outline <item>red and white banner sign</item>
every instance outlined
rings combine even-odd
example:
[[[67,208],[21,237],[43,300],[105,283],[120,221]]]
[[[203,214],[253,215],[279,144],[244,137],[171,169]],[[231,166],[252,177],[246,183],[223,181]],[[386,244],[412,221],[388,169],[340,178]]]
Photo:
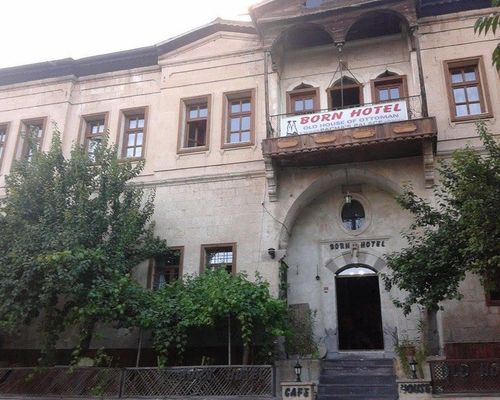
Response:
[[[281,119],[280,130],[280,136],[286,136],[306,134],[330,131],[372,125],[408,120],[407,104],[406,101],[391,102],[332,111],[286,117]]]

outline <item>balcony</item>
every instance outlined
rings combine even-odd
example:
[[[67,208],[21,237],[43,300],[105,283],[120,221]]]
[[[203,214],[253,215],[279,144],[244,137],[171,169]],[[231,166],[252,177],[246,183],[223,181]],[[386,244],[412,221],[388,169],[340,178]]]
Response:
[[[295,167],[339,164],[418,156],[423,156],[426,186],[433,186],[433,149],[437,131],[435,118],[423,116],[421,96],[414,96],[390,102],[365,104],[363,106],[325,110],[308,114],[292,115],[283,114],[271,116],[268,123],[268,138],[262,141],[262,149],[267,168],[268,176],[274,175],[274,170],[279,167]],[[268,184],[276,186],[276,182],[271,180]]]
[[[420,96],[414,96],[394,102],[367,104],[359,107],[320,111],[315,113],[296,115],[283,114],[271,116],[268,126],[268,133],[271,137],[264,140],[262,146],[264,157],[271,157],[284,166],[303,166],[366,161],[414,156],[421,154],[421,143],[426,139],[433,139],[437,133],[435,118],[422,117]]]

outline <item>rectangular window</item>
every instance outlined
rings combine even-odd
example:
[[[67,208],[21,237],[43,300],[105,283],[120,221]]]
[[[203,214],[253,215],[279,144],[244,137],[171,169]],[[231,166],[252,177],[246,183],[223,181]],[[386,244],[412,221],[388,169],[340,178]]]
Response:
[[[180,130],[179,137],[178,151],[183,152],[202,151],[208,149],[210,124],[210,107],[211,95],[181,100]]]
[[[288,113],[297,115],[300,114],[310,113],[319,110],[319,93],[317,88],[308,87],[306,88],[297,88],[292,91],[287,93],[288,105]]]
[[[228,243],[230,244],[210,245],[203,245],[201,253],[202,253],[201,271],[209,269],[214,269],[223,268],[230,273],[235,273],[236,269],[236,243]]]
[[[451,116],[453,121],[470,120],[487,117],[491,116],[486,90],[486,85],[485,76],[481,77],[482,73],[482,62],[481,58],[474,58],[458,61],[452,61],[446,62],[446,70],[450,108]]]
[[[133,111],[128,111],[124,113],[125,118],[124,127],[124,135],[123,150],[122,154],[124,158],[128,158],[135,159],[144,157],[144,147],[146,132],[146,114],[144,110],[135,110]]]
[[[153,290],[157,290],[166,284],[171,283],[179,279],[182,275],[183,251],[183,247],[176,247],[168,249],[170,250],[167,255],[155,257],[152,278],[152,285]]]
[[[486,289],[486,302],[488,306],[500,306],[500,273],[499,273],[494,280],[490,287]]]
[[[33,149],[30,145],[26,137],[29,135],[33,138],[34,142],[34,147],[39,151],[40,151],[43,141],[45,130],[45,119],[23,120],[21,123],[21,133],[24,137],[21,138],[22,142],[22,147],[21,151],[20,158],[31,160]]]
[[[362,85],[355,81],[354,79],[343,77],[342,79],[336,82],[333,86],[328,89],[329,95],[328,97],[330,109],[336,109],[360,106],[363,102],[363,90]]]
[[[96,146],[101,143],[104,137],[106,131],[107,119],[107,115],[99,115],[87,116],[83,117],[85,126],[84,131],[84,145],[90,155],[92,154]]]
[[[247,145],[253,143],[253,131],[254,127],[253,110],[253,91],[249,92],[228,94],[225,95],[226,111],[227,116],[224,143],[224,147],[230,147],[236,145]]]
[[[400,99],[406,97],[405,82],[404,77],[400,76],[389,76],[391,77],[380,78],[373,81],[373,87],[374,91],[373,102],[381,102],[392,101]]]

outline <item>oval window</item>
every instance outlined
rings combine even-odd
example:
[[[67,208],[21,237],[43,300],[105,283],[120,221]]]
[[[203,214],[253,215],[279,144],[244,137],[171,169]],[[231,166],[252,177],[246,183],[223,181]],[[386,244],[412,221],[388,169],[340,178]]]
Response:
[[[358,230],[364,225],[365,221],[365,212],[363,207],[359,201],[353,199],[350,203],[347,203],[342,207],[341,216],[344,227],[349,230]]]

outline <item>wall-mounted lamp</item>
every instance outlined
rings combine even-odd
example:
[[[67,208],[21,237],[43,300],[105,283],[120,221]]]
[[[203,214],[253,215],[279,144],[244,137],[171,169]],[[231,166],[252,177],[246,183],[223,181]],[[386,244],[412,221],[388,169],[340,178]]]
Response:
[[[345,195],[345,203],[347,204],[351,204],[352,200],[352,196],[348,191]]]
[[[273,259],[275,259],[276,255],[276,251],[275,248],[269,248],[268,251],[269,256]]]
[[[301,377],[302,367],[298,359],[294,367],[294,369],[296,376],[296,382],[301,382]]]
[[[412,374],[412,379],[417,379],[417,372],[416,374],[417,368],[417,363],[414,357],[413,357],[410,362],[409,365],[410,365],[410,369]]]

